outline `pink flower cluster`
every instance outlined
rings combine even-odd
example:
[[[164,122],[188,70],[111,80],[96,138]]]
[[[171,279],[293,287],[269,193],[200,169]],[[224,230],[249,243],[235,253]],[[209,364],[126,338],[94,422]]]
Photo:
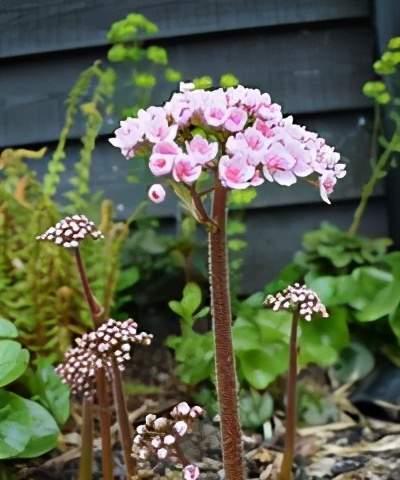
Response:
[[[345,176],[345,165],[339,162],[341,156],[315,133],[307,131],[305,127],[295,124],[292,117],[283,117],[280,105],[271,102],[269,94],[241,86],[225,89],[220,88],[212,91],[184,89],[172,95],[171,99],[161,107],[150,107],[146,110],[140,110],[137,118],[129,118],[121,123],[110,142],[120,149],[125,158],[132,158],[143,146],[151,147],[149,167],[154,176],[160,177],[170,175],[174,181],[192,185],[206,170],[216,172],[223,186],[232,189],[244,189],[248,187],[261,185],[266,180],[286,186],[296,183],[297,179],[316,174],[322,199],[329,203],[328,195],[333,192],[337,180]],[[156,203],[164,200],[165,192],[161,184],[156,184],[149,190],[149,197]]]

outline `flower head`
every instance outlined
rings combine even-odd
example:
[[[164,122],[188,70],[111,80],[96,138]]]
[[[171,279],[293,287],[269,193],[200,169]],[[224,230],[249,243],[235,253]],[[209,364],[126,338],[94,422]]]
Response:
[[[131,357],[131,345],[135,344],[150,345],[153,336],[144,332],[137,333],[137,324],[131,319],[120,322],[110,318],[109,320],[93,331],[85,334],[75,340],[76,345],[68,350],[65,355],[63,362],[57,366],[56,371],[63,381],[70,386],[72,393],[76,395],[93,396],[95,390],[94,388],[96,371],[103,368],[109,377],[114,360],[121,371],[125,369],[125,364]]]
[[[148,460],[153,457],[156,460],[164,459],[168,458],[176,463],[180,462],[179,447],[179,443],[182,437],[187,433],[192,431],[194,421],[203,414],[203,409],[198,406],[190,407],[185,401],[172,408],[169,418],[163,417],[157,417],[152,414],[146,416],[145,423],[137,427],[133,443],[133,453],[137,455],[140,459]],[[183,470],[184,478],[197,478],[199,473],[198,468],[193,465],[189,465]]]
[[[306,321],[311,321],[313,315],[319,315],[325,318],[329,316],[325,306],[320,300],[319,296],[305,285],[300,285],[298,282],[293,285],[289,286],[281,292],[274,295],[268,295],[264,303],[267,308],[270,308],[274,311],[282,310],[291,311],[297,311]]]
[[[72,217],[68,216],[58,222],[56,225],[49,228],[42,234],[36,237],[39,240],[44,240],[51,241],[57,245],[67,248],[75,248],[79,247],[79,243],[88,236],[94,239],[105,238],[101,231],[96,228],[95,224],[84,215],[73,215]]]
[[[256,89],[246,88],[240,85],[226,89],[204,90],[195,89],[193,84],[182,84],[180,91],[173,94],[169,101],[162,106],[139,111],[137,119],[129,119],[115,132],[116,137],[110,140],[113,145],[119,148],[125,156],[132,156],[138,144],[151,150],[149,167],[154,176],[171,175],[171,181],[192,185],[200,178],[202,171],[216,175],[225,188],[238,189],[262,185],[264,179],[285,186],[292,185],[302,178],[311,176],[309,184],[319,185],[322,199],[327,202],[338,180],[346,174],[345,165],[340,162],[340,155],[314,132],[309,132],[305,127],[295,124],[291,116],[283,117],[281,106],[272,102],[269,94]],[[203,132],[200,137],[198,129]]]

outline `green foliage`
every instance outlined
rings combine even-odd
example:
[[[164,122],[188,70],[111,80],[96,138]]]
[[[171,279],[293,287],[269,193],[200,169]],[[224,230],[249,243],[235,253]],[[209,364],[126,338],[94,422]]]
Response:
[[[31,458],[39,456],[55,447],[59,433],[58,425],[51,414],[58,413],[61,424],[65,422],[69,415],[69,392],[48,363],[45,367],[43,363],[35,371],[36,379],[41,380],[40,385],[34,382],[34,388],[41,392],[44,397],[54,399],[45,406],[53,406],[58,405],[58,409],[47,409],[37,402],[16,394],[11,391],[0,388],[0,459],[17,458]],[[1,325],[0,356],[1,375],[0,382],[0,387],[12,388],[12,382],[23,380],[21,376],[28,366],[29,354],[16,339],[17,333],[13,324],[1,318]],[[26,388],[28,382],[22,382]],[[43,383],[46,378],[48,383]],[[51,377],[51,385],[48,381]]]
[[[253,430],[260,427],[272,417],[274,404],[272,396],[268,392],[260,393],[252,389],[247,392],[243,392],[240,396],[240,413],[241,423],[244,428],[248,428]]]
[[[219,83],[221,87],[225,88],[234,87],[238,85],[239,84],[239,80],[235,75],[230,73],[226,73],[221,76]]]

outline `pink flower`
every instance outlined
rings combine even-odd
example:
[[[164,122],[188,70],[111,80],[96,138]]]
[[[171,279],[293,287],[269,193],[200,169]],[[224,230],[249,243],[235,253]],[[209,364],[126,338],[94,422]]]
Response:
[[[328,171],[321,176],[319,180],[320,194],[323,201],[331,205],[331,201],[328,197],[333,191],[336,184],[337,180],[333,173]]]
[[[247,113],[241,108],[235,107],[231,107],[228,112],[228,117],[224,124],[225,129],[231,132],[237,132],[243,129],[246,124],[248,117]]]
[[[188,429],[188,426],[186,422],[182,420],[177,422],[176,422],[173,427],[173,428],[177,433],[179,436],[183,437],[186,433]]]
[[[175,181],[190,184],[197,180],[201,174],[202,170],[201,165],[197,165],[189,155],[185,154],[181,154],[176,157],[173,169],[173,177]]]
[[[134,156],[134,149],[137,144],[143,140],[143,131],[140,123],[138,119],[130,118],[130,117],[123,121],[120,122],[120,128],[116,129],[115,134],[115,138],[110,138],[109,142],[114,146],[121,149],[121,153],[127,158],[130,158]]]
[[[253,177],[250,182],[251,186],[255,186],[253,187],[259,186],[264,183],[265,180],[264,179],[261,175],[260,171],[256,170],[256,171]]]
[[[263,171],[264,175],[269,182],[275,181],[281,185],[289,186],[296,183],[296,177],[291,170],[295,165],[296,161],[280,143],[274,143],[268,150],[263,159]]]
[[[249,158],[249,163],[256,165],[261,162],[266,146],[266,142],[264,137],[260,131],[253,127],[249,127],[244,132],[240,132],[234,137],[229,137],[226,144],[227,151],[233,155],[239,151],[246,152]]]
[[[254,125],[254,126],[257,130],[261,132],[264,137],[269,138],[274,137],[274,131],[269,125],[267,122],[259,119],[257,119]]]
[[[164,109],[161,107],[150,107],[146,110],[139,110],[138,115],[138,119],[144,131],[146,138],[153,143],[157,143],[164,140],[169,141],[173,141],[176,136],[178,125],[173,125],[169,126]]]
[[[184,480],[197,480],[200,475],[200,471],[198,467],[192,464],[188,465],[183,469],[183,476]]]
[[[223,186],[235,189],[244,189],[248,187],[252,178],[254,177],[255,171],[255,167],[248,164],[246,155],[242,152],[238,152],[231,157],[227,156],[221,157],[219,164],[219,177]]]
[[[313,169],[310,164],[311,162],[311,156],[310,152],[305,149],[300,142],[292,140],[293,141],[285,142],[285,146],[287,150],[292,156],[296,161],[296,162],[293,168],[293,171],[296,176],[303,177],[309,176],[313,171]]]
[[[150,188],[148,192],[148,196],[152,202],[156,203],[160,203],[164,201],[166,194],[165,190],[162,185],[158,184],[153,184]]]
[[[190,142],[186,142],[187,151],[188,153],[195,163],[202,165],[207,163],[215,158],[218,152],[218,143],[214,142],[210,143],[205,139],[197,134]]]
[[[181,153],[181,149],[174,142],[164,141],[156,144],[153,148],[152,154],[149,160],[149,167],[154,176],[159,176],[169,174],[172,170],[173,165],[175,157],[180,153]]]
[[[205,107],[203,112],[204,118],[207,124],[211,126],[216,127],[223,125],[228,117],[227,100],[224,92],[221,89],[211,92],[208,103]]]

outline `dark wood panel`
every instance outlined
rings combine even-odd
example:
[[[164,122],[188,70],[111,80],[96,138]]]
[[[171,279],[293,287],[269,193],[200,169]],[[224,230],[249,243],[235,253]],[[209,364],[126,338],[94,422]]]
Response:
[[[348,175],[340,181],[334,199],[340,200],[357,198],[363,184],[369,175],[368,162],[369,138],[369,112],[361,111],[359,112],[330,114],[299,117],[297,120],[323,136],[342,153],[344,160],[348,165]],[[102,138],[99,142],[95,152],[92,174],[94,190],[103,191],[106,196],[113,199],[118,208],[119,216],[124,217],[130,214],[134,207],[146,197],[146,189],[155,181],[144,162],[137,160],[125,160],[116,149],[109,144],[106,138]],[[288,205],[321,203],[318,191],[304,182],[300,182],[295,186],[288,188],[269,183],[258,189],[259,194],[251,208],[255,209]],[[73,164],[78,155],[79,143],[74,141],[67,153],[66,170],[61,187],[61,191],[68,190],[68,179],[73,169]],[[176,213],[176,204],[173,194],[169,192],[168,201],[150,208],[154,214],[161,217],[174,217]],[[142,181],[140,184],[129,184],[126,178],[131,173],[136,173]],[[40,176],[44,173],[45,163],[36,162],[32,163],[38,170]],[[382,189],[378,189],[376,195],[382,195]],[[327,207],[327,210],[335,210],[335,207]]]
[[[369,102],[361,93],[361,86],[370,75],[372,56],[372,36],[369,26],[357,25],[307,29],[285,32],[263,30],[247,31],[239,35],[231,33],[189,38],[184,41],[169,40],[164,43],[170,51],[171,64],[181,70],[187,79],[207,73],[217,78],[226,71],[234,72],[244,85],[257,86],[271,93],[274,100],[282,103],[286,112],[298,113],[353,109],[368,106]],[[64,103],[67,93],[82,70],[105,53],[101,50],[79,51],[41,57],[39,62],[36,56],[20,62],[16,59],[3,62],[0,80],[0,145],[15,145],[47,142],[57,138],[64,119]],[[171,91],[171,85],[159,84],[154,98],[155,102],[166,99]],[[128,77],[124,77],[126,88],[119,91],[120,100],[126,97],[130,83]],[[107,122],[104,131],[111,131],[118,119],[114,118]],[[72,133],[76,136],[79,132],[79,127]]]
[[[154,38],[163,38],[264,26],[270,26],[349,18],[361,18],[369,15],[369,0],[267,0],[134,0],[121,0],[114,2],[103,0],[18,0],[2,0],[0,12],[0,58],[44,52],[103,45],[106,43],[106,33],[111,23],[132,12],[142,13],[158,24],[160,31]]]
[[[357,203],[353,202],[338,203],[330,208],[323,204],[310,207],[298,206],[267,210],[261,209],[247,212],[247,236],[248,246],[246,253],[241,290],[243,294],[249,294],[262,289],[268,281],[272,280],[287,263],[291,261],[295,252],[301,248],[302,237],[305,232],[318,228],[322,221],[327,221],[346,229],[350,225],[353,213]],[[361,233],[375,237],[388,235],[387,214],[384,199],[372,199],[369,205],[362,224]]]

